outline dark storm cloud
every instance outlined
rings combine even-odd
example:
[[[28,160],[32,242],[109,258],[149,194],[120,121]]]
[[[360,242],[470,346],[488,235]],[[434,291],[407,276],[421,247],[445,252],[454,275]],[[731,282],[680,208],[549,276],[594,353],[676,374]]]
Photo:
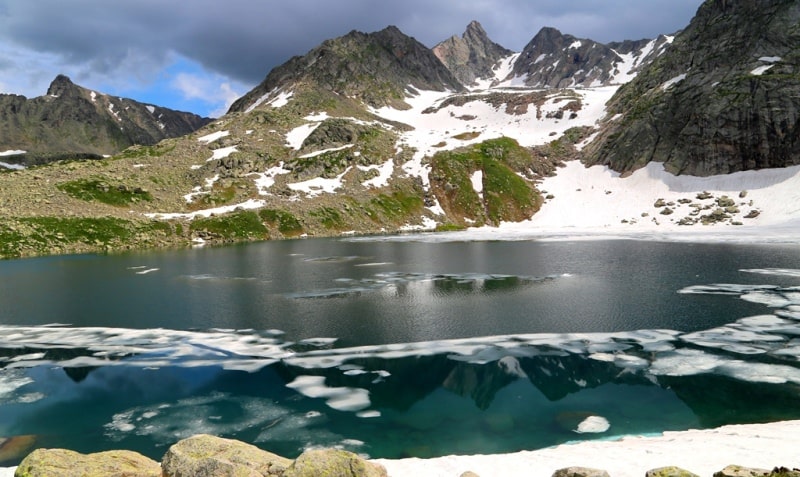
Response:
[[[30,1],[0,0],[0,42],[57,57],[63,65],[72,65],[88,74],[125,74],[136,80],[137,75],[146,76],[164,65],[176,53],[199,63],[207,69],[252,86],[262,80],[269,70],[294,55],[302,55],[325,39],[342,35],[353,29],[369,32],[379,30],[391,24],[430,47],[453,34],[460,35],[470,20],[479,20],[494,41],[519,52],[542,26],[552,26],[579,37],[607,41],[653,37],[660,33],[671,33],[687,24],[700,4],[701,0],[613,0],[601,2],[586,0],[569,1],[537,0],[483,1],[462,2],[451,0],[407,0],[403,1],[329,0],[256,1],[252,0],[197,0],[181,2],[164,2],[160,0],[42,0]]]

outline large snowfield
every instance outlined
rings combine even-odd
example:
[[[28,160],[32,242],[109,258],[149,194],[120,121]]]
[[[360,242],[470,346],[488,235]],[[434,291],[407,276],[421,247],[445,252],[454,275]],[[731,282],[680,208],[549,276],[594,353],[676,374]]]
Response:
[[[574,466],[580,466],[606,470],[611,477],[643,477],[648,470],[668,466],[677,466],[704,477],[709,477],[729,465],[738,465],[755,468],[771,469],[777,466],[796,467],[800,464],[795,436],[800,435],[800,421],[786,421],[767,425],[731,425],[709,430],[695,430],[679,432],[666,432],[661,436],[648,437],[634,436],[615,441],[593,441],[562,445],[542,450],[501,455],[449,456],[431,459],[376,460],[386,467],[390,476],[439,477],[456,477],[469,470],[483,477],[499,476],[510,477],[549,477],[558,469]]]

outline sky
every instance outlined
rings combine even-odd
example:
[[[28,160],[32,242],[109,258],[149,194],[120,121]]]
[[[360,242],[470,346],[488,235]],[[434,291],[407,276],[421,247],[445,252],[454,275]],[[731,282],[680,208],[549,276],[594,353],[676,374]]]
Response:
[[[30,98],[45,94],[50,83],[59,73],[69,76],[74,83],[103,93],[218,118],[234,100],[260,83],[271,69],[296,55],[302,55],[329,38],[339,37],[353,30],[372,32],[393,25],[430,48],[452,35],[462,35],[469,22],[477,19],[494,42],[519,52],[544,25],[575,36],[603,42],[648,38],[685,28],[703,0],[473,0],[466,2],[451,0],[187,0],[179,2],[156,0],[0,0],[0,93],[22,94]]]

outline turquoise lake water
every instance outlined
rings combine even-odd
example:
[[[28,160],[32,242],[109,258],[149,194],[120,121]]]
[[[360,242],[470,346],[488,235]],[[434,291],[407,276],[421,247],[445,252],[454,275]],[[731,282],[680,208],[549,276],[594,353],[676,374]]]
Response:
[[[177,440],[201,432],[241,439],[290,458],[313,446],[339,446],[374,458],[508,452],[535,449],[571,441],[743,423],[800,418],[800,246],[665,243],[636,241],[454,242],[343,240],[324,239],[260,243],[237,246],[103,256],[83,255],[0,262],[0,437],[35,435],[35,446],[67,448],[87,452],[127,447],[157,459]],[[8,466],[20,458],[0,453]]]

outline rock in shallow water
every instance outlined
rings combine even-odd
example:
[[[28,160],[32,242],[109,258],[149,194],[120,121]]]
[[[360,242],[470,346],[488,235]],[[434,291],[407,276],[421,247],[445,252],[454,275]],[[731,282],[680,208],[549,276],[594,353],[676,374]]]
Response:
[[[135,452],[119,450],[87,454],[82,454],[74,451],[63,449],[36,449],[20,463],[15,473],[15,477],[161,477],[161,468],[158,463]]]

